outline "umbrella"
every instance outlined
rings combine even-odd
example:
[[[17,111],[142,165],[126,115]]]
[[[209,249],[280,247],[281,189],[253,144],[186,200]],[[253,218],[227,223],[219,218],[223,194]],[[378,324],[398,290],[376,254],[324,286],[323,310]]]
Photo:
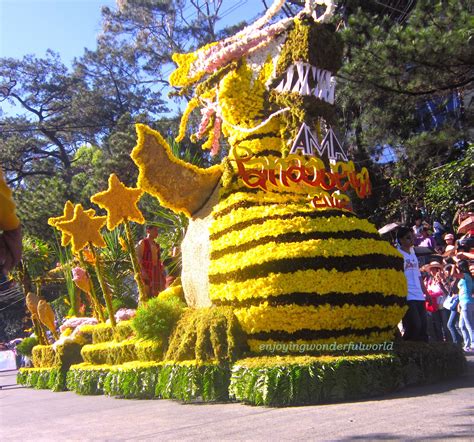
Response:
[[[378,230],[379,234],[382,235],[390,232],[397,229],[400,225],[397,223],[391,223],[384,226]]]
[[[474,229],[474,216],[471,215],[462,221],[458,228],[458,233],[467,233],[469,230]]]
[[[414,247],[414,251],[417,256],[435,255],[435,251],[432,249],[428,247],[418,246],[419,247]]]

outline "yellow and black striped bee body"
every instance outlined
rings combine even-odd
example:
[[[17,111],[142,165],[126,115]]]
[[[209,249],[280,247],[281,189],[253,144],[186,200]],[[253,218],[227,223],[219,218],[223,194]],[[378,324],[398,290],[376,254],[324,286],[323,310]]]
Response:
[[[251,350],[264,351],[279,343],[295,344],[295,349],[302,349],[301,344],[312,346],[316,349],[318,344],[361,342],[381,342],[392,339],[395,327],[405,312],[405,280],[403,272],[403,261],[397,250],[380,237],[374,225],[347,210],[328,208],[316,210],[310,205],[306,194],[283,190],[275,192],[249,188],[242,183],[234,167],[228,184],[221,189],[219,201],[212,211],[213,220],[210,227],[209,297],[213,304],[232,306],[249,339]],[[267,137],[259,135],[256,155],[282,155],[278,152],[265,150],[266,138],[276,137],[270,133]],[[255,137],[250,137],[244,139],[255,144]]]

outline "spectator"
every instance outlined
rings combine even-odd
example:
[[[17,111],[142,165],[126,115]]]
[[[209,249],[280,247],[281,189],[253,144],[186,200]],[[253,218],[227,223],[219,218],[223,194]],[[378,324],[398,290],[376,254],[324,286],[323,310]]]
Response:
[[[407,298],[408,310],[403,318],[404,340],[423,341],[428,342],[427,327],[427,321],[425,305],[425,299],[431,299],[422,280],[417,258],[413,250],[414,234],[412,228],[401,226],[397,233],[397,238],[399,245],[398,249],[402,255],[404,260],[404,271],[407,282]]]
[[[420,234],[417,241],[415,241],[415,246],[431,248],[434,251],[436,247],[436,243],[434,238],[431,233],[429,224],[424,224]]]
[[[423,220],[421,216],[422,215],[417,215],[415,219],[415,223],[412,228],[415,236],[414,239],[415,245],[417,245],[418,240],[421,240],[421,238],[423,227]]]
[[[459,313],[457,310],[459,299],[457,285],[457,280],[451,276],[453,272],[453,268],[455,265],[453,258],[447,258],[450,262],[445,265],[446,282],[449,293],[447,299],[444,304],[444,309],[448,314],[447,326],[454,344],[462,344],[462,334],[459,328]]]
[[[438,221],[436,219],[433,223],[433,228],[435,241],[437,246],[442,246],[443,244],[442,236],[445,231],[445,230],[444,226]]]
[[[444,275],[444,266],[436,261],[433,261],[426,266],[429,273],[429,275],[425,283],[427,290],[431,297],[431,301],[426,301],[426,309],[428,313],[428,319],[431,326],[432,333],[429,336],[434,340],[440,342],[448,340],[448,336],[447,321],[448,323],[447,313],[443,307],[443,303],[448,293],[448,290]]]
[[[465,260],[461,260],[453,270],[453,276],[458,279],[459,301],[458,310],[460,314],[459,325],[463,336],[465,352],[474,350],[474,299],[472,296],[473,283],[472,285],[472,276],[469,269],[469,263]]]
[[[447,256],[453,256],[455,253],[455,237],[452,233],[448,233],[444,235],[444,240],[446,244],[444,251],[444,255]]]

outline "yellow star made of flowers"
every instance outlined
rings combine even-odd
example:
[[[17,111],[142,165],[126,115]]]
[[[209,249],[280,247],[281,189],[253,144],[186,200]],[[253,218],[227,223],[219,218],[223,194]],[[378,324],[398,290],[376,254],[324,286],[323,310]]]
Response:
[[[143,193],[143,190],[136,188],[130,188],[125,186],[118,178],[115,174],[111,174],[108,181],[109,187],[106,191],[100,192],[91,197],[91,201],[103,208],[107,210],[107,229],[112,230],[118,225],[126,219],[142,224],[146,221],[138,208],[137,204]]]
[[[72,202],[68,200],[65,204],[63,211],[63,215],[58,217],[52,217],[48,219],[48,225],[58,228],[57,224],[61,222],[68,221],[72,219],[74,215],[74,206]],[[61,245],[64,247],[68,245],[71,240],[71,236],[67,233],[61,230],[62,235],[61,236]]]
[[[84,211],[84,210],[81,204],[77,204],[74,209],[74,215],[72,219],[68,221],[58,222],[55,226],[62,231],[64,231],[71,235],[71,243],[73,253],[77,253],[90,243],[98,247],[105,247],[106,245],[104,240],[100,233],[100,229],[106,224],[106,216],[93,216],[95,212],[91,210]]]
[[[74,204],[68,200],[65,204],[63,211],[63,215],[58,217],[52,217],[48,219],[48,225],[52,226],[61,231],[61,244],[64,248],[69,244],[71,240],[71,236],[65,231],[59,228],[57,224],[65,221],[69,221],[73,218],[74,214]],[[95,211],[91,208],[84,212],[91,215],[91,216],[95,214]]]

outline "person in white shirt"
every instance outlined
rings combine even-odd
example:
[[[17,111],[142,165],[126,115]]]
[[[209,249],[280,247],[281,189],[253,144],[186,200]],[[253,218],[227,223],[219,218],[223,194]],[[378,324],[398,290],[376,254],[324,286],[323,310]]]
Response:
[[[402,226],[397,232],[398,249],[404,258],[404,271],[407,282],[407,299],[408,309],[403,319],[403,326],[405,331],[403,336],[404,340],[428,342],[427,325],[427,318],[425,306],[425,301],[431,302],[431,298],[423,282],[419,268],[419,264],[413,248],[414,240],[414,233],[411,228]]]

